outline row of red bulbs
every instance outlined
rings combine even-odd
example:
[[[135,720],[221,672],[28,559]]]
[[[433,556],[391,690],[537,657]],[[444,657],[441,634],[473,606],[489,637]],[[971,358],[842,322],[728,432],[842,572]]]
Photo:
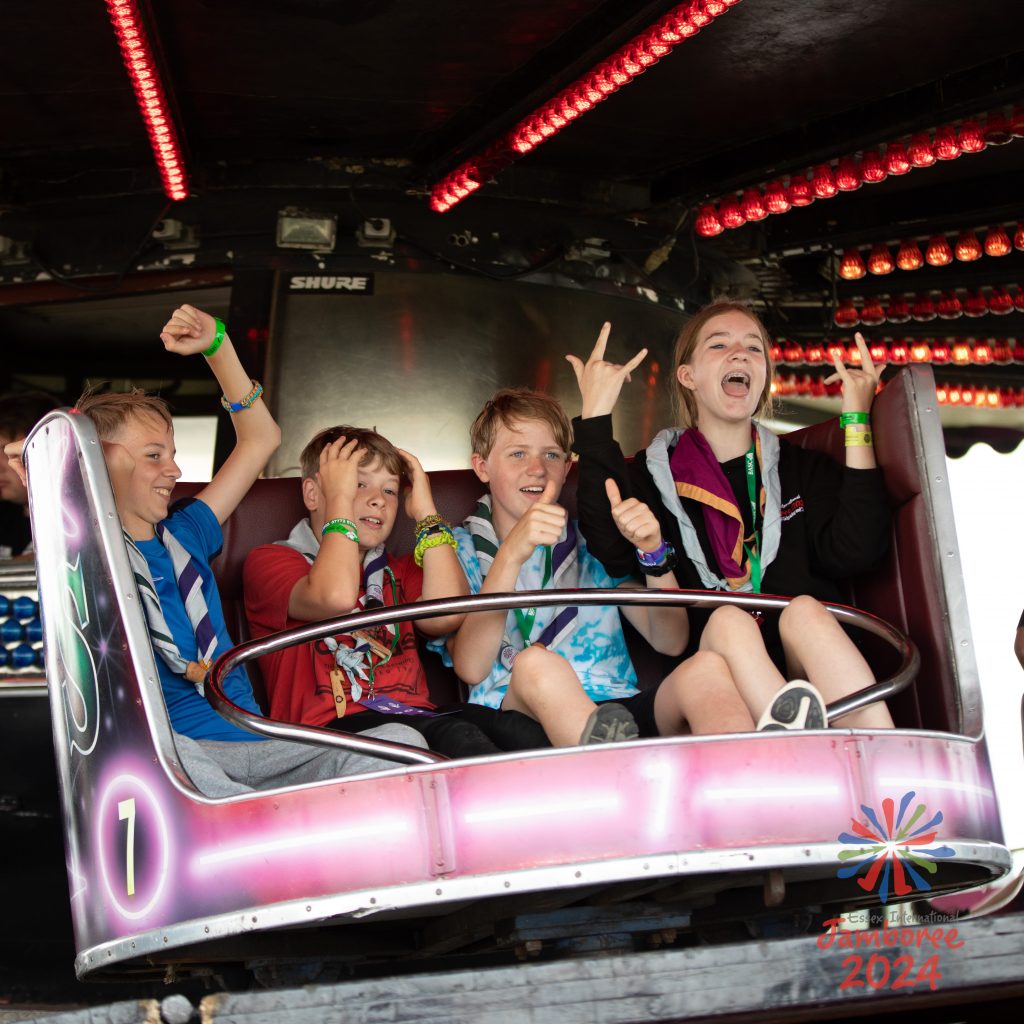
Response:
[[[878,243],[871,248],[866,258],[858,248],[849,248],[843,253],[838,269],[839,276],[847,280],[861,279],[867,273],[880,276],[890,274],[896,269],[911,271],[919,269],[925,264],[935,267],[950,265],[953,261],[970,262],[980,259],[984,255],[999,257],[1009,255],[1015,247],[1024,252],[1024,224],[1018,224],[1012,239],[1002,225],[989,228],[983,243],[973,230],[960,232],[952,246],[944,235],[936,235],[930,238],[924,253],[915,239],[903,240],[894,258],[887,243]]]
[[[113,24],[125,66],[129,74],[167,197],[172,200],[182,200],[188,198],[184,158],[150,45],[145,32],[136,0],[106,0],[109,15]]]
[[[877,364],[890,363],[896,365],[919,363],[966,365],[1003,365],[1011,363],[1024,364],[1024,344],[1018,344],[1015,339],[906,338],[895,340],[889,339],[870,342],[868,347],[873,362]],[[846,364],[857,365],[861,363],[860,353],[855,343],[841,340],[812,341],[803,345],[791,340],[779,339],[770,347],[770,356],[774,365],[832,365],[834,355]]]
[[[897,324],[914,320],[925,323],[936,318],[955,319],[962,317],[979,317],[987,314],[1004,315],[1017,311],[1024,312],[1024,289],[1018,286],[1012,294],[1007,287],[993,286],[987,296],[980,290],[968,291],[962,299],[955,290],[942,292],[937,300],[927,293],[920,293],[915,297],[900,295],[892,296],[884,307],[882,297],[869,298],[859,309],[851,298],[841,301],[834,315],[834,322],[840,327],[852,327],[858,324],[873,326],[887,322]]]
[[[484,182],[506,166],[556,134],[579,116],[591,109],[653,65],[676,46],[737,4],[741,0],[690,0],[675,7],[654,24],[518,123],[504,136],[483,152],[455,169],[432,188],[430,206],[437,212],[445,212],[481,186]]]
[[[725,196],[700,208],[694,226],[699,235],[711,237],[749,222],[763,220],[770,214],[783,214],[795,207],[808,206],[816,200],[832,198],[842,192],[855,191],[863,185],[882,182],[890,175],[903,175],[913,169],[931,166],[942,160],[952,160],[964,154],[981,152],[988,144],[999,145],[1024,136],[1024,107],[1017,106],[1009,119],[999,110],[987,115],[984,127],[975,120],[965,120],[957,127],[947,125],[934,129],[934,138],[927,130],[914,134],[906,145],[899,141],[890,142],[886,147],[865,151],[861,157],[844,156],[835,163],[817,164],[812,170],[791,175],[785,185],[780,178],[761,187],[750,187],[738,195]]]
[[[936,387],[936,399],[939,405],[990,409],[1024,407],[1024,388],[993,388],[971,384],[940,383]],[[779,374],[775,378],[771,388],[773,396],[782,397],[793,396],[815,398],[836,397],[842,393],[839,383],[825,385],[823,378],[804,375]]]

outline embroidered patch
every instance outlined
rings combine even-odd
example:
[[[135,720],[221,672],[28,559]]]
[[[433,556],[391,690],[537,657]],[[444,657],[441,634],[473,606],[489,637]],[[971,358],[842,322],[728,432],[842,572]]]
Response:
[[[785,522],[804,511],[804,505],[802,497],[796,496],[783,504],[780,511],[781,521]]]

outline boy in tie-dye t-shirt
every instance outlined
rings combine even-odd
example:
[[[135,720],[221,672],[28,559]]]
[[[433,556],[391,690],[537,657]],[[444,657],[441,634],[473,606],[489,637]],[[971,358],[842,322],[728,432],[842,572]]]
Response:
[[[458,631],[448,638],[444,656],[470,688],[471,702],[524,714],[540,722],[555,747],[676,734],[745,731],[754,727],[722,657],[703,651],[681,664],[658,686],[640,692],[616,607],[571,605],[475,613],[466,617]],[[473,469],[490,490],[456,533],[458,554],[473,593],[621,586],[628,582],[611,578],[589,552],[576,526],[557,502],[568,471],[572,427],[560,405],[550,396],[525,389],[502,389],[487,402],[471,429]],[[621,611],[656,650],[678,656],[685,648],[688,632],[686,608],[626,606]],[[622,501],[612,484],[608,496],[627,536],[660,544],[660,528],[649,508],[632,500]],[[676,588],[675,575],[658,567],[658,573],[646,576],[648,587]]]

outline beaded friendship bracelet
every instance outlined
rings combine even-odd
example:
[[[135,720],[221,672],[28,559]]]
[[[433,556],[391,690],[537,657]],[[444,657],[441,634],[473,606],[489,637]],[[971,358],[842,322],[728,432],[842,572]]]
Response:
[[[201,354],[208,359],[215,354],[221,345],[224,339],[226,331],[225,324],[220,318],[214,317],[215,329],[215,334],[210,346]]]
[[[356,525],[352,520],[345,518],[335,518],[325,523],[321,531],[321,537],[324,538],[329,533],[338,533],[350,540],[358,545],[359,541],[359,536]]]
[[[415,533],[418,535],[431,527],[442,525],[450,527],[450,524],[441,516],[437,514],[429,514],[415,524]]]
[[[221,399],[221,404],[223,409],[231,413],[237,413],[249,408],[263,395],[264,389],[260,383],[251,379],[252,388],[249,393],[238,402],[231,402],[223,395]]]

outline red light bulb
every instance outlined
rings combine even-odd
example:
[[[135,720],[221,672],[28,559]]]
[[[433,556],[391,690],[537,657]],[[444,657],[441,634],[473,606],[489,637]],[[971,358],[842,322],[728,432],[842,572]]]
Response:
[[[748,221],[759,221],[764,219],[768,216],[768,212],[765,208],[761,192],[756,188],[749,188],[743,193],[742,202],[742,207],[744,215]]]
[[[782,346],[782,362],[791,365],[801,365],[804,361],[804,356],[803,349],[796,342],[785,339],[780,339]]]
[[[896,264],[902,271],[910,271],[918,269],[923,265],[924,259],[919,246],[915,240],[904,240],[901,244],[896,257]]]
[[[944,235],[936,235],[930,241],[925,254],[925,259],[928,264],[932,266],[945,266],[951,263],[953,259],[952,249]]]
[[[1019,285],[1013,295],[1014,307],[1019,312],[1024,312],[1024,290]]]
[[[869,345],[869,353],[873,362],[877,365],[885,363],[889,361],[889,350],[886,344],[882,342],[871,342]]]
[[[860,319],[859,312],[851,299],[844,299],[840,303],[834,315],[834,321],[838,327],[852,327],[857,325]]]
[[[975,344],[972,355],[974,363],[980,365],[989,365],[993,360],[993,352],[990,339],[979,341]]]
[[[937,161],[930,137],[926,131],[913,135],[908,151],[909,158],[913,166],[921,168],[931,166]]]
[[[949,396],[947,388],[943,385],[936,385],[936,399],[939,405],[944,405],[949,404]]]
[[[964,315],[974,318],[988,314],[988,305],[986,299],[980,291],[976,290],[967,294],[964,304]]]
[[[1007,289],[996,285],[992,290],[988,300],[988,307],[990,312],[996,315],[1005,315],[1014,311],[1014,301]]]
[[[769,357],[773,365],[778,365],[782,360],[782,350],[776,341],[769,346]]]
[[[975,153],[984,150],[986,146],[985,135],[979,123],[973,119],[962,122],[957,139],[963,153]]]
[[[886,311],[886,320],[891,323],[896,324],[907,322],[911,319],[911,315],[910,306],[905,296],[899,295],[895,295],[891,299]]]
[[[996,257],[1008,255],[1012,250],[1012,243],[1007,233],[1002,226],[996,226],[989,229],[984,240],[984,251],[986,255]]]
[[[698,234],[704,237],[712,237],[721,233],[724,229],[714,205],[709,204],[702,207],[696,220],[695,229]]]
[[[950,160],[958,158],[961,154],[962,149],[958,141],[955,129],[951,126],[943,126],[936,129],[935,137],[934,150],[936,157],[941,160]]]
[[[897,141],[887,145],[885,158],[887,173],[894,175],[902,175],[908,173],[911,169],[911,162],[903,145]]]
[[[1013,343],[1013,348],[1014,362],[1020,364],[1024,363],[1024,344],[1023,344],[1015,339],[1010,339]],[[1022,394],[1024,394],[1024,389],[1022,389]]]
[[[1024,106],[1019,105],[1015,105],[1011,117],[1009,125],[1012,135],[1018,138],[1024,137]]]
[[[880,298],[869,298],[861,308],[860,313],[861,322],[867,326],[875,326],[885,322],[886,316],[885,311],[882,305]],[[851,351],[857,351],[854,347]]]
[[[765,187],[764,196],[764,205],[770,214],[781,214],[787,212],[791,207],[786,191],[781,181],[776,180],[771,182]]]
[[[964,311],[961,303],[955,292],[943,292],[937,304],[936,309],[938,316],[944,319],[956,319],[960,317]]]
[[[972,358],[972,348],[969,342],[961,339],[954,342],[951,351],[951,360],[954,365],[969,365]]]
[[[826,343],[826,348],[827,362],[832,363],[838,359],[839,363],[847,363],[847,350],[845,345],[839,340],[833,340]]]
[[[822,199],[834,197],[838,191],[831,167],[828,163],[817,166],[813,169],[811,183],[813,191],[816,197]]]
[[[719,218],[724,227],[728,229],[735,229],[746,223],[746,219],[739,201],[737,197],[731,195],[722,197],[719,202]]]
[[[827,388],[823,378],[817,377],[810,380],[810,397],[817,398],[825,398],[827,395]]]
[[[984,134],[986,142],[990,145],[1002,145],[1011,141],[1013,134],[1007,121],[1001,112],[996,111],[989,114],[985,121]]]
[[[821,343],[813,340],[805,349],[805,359],[808,364],[819,364],[824,361],[825,351]]]
[[[887,176],[886,166],[878,150],[869,150],[864,153],[861,165],[861,179],[866,183],[877,183],[883,181]]]
[[[701,28],[709,24],[712,19],[708,13],[705,6],[704,0],[693,0],[688,12],[689,19],[697,28]]]
[[[955,247],[955,256],[959,261],[968,262],[980,259],[983,253],[982,246],[976,235],[973,231],[964,231],[958,236]]]
[[[932,355],[931,347],[926,340],[916,340],[911,343],[910,348],[910,357],[912,362],[921,363],[931,363]]]
[[[922,322],[930,321],[937,316],[934,303],[929,294],[920,293],[916,298],[911,308],[911,315],[913,319]]]
[[[705,7],[708,14],[712,17],[717,17],[724,13],[729,8],[724,0],[705,0]]]
[[[815,196],[810,183],[805,176],[796,176],[790,178],[787,190],[787,197],[793,207],[804,207],[813,203]]]
[[[1013,241],[1014,247],[1019,250],[1024,251],[1024,224],[1019,223],[1014,234]]]
[[[1013,354],[1008,339],[991,339],[993,363],[1001,364],[1006,364],[1012,362]]]
[[[899,365],[904,365],[910,361],[910,352],[907,342],[905,340],[894,342],[890,349],[890,362]]]
[[[861,178],[860,167],[857,161],[851,157],[842,157],[839,162],[835,176],[835,182],[838,189],[842,191],[855,191],[861,187]]]
[[[867,262],[867,270],[874,275],[887,275],[895,270],[895,263],[887,245],[880,243],[873,247]]]
[[[845,251],[841,259],[838,270],[839,276],[846,280],[854,280],[859,279],[865,276],[866,270],[864,262],[858,250],[854,248],[850,248]]]
[[[960,388],[961,400],[961,404],[965,406],[970,406],[974,404],[975,396],[975,389],[969,385],[965,385]]]
[[[944,364],[949,363],[951,356],[951,350],[950,339],[941,339],[934,342],[932,346],[932,362],[938,364]]]

